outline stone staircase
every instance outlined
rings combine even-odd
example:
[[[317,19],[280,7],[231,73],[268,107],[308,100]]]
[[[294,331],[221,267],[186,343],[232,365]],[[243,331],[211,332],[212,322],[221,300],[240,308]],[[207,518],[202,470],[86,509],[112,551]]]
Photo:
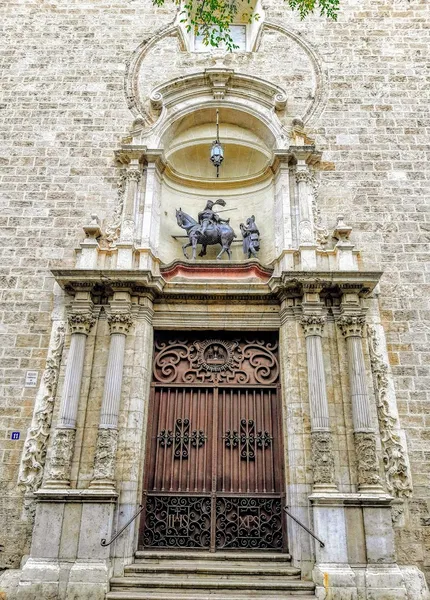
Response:
[[[263,553],[217,553],[184,551],[165,551],[137,551],[135,562],[125,568],[124,577],[113,577],[110,582],[110,590],[105,600],[267,600],[315,600],[313,583],[301,580],[300,569],[291,566],[291,557],[287,554]]]

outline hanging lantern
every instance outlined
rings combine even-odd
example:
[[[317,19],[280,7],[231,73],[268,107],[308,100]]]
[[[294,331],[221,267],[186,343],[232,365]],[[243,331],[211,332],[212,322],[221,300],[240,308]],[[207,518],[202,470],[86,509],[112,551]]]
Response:
[[[222,162],[224,158],[224,151],[223,147],[220,142],[219,137],[219,111],[217,108],[216,115],[216,140],[212,144],[210,156],[210,159],[214,166],[216,167],[217,171],[216,177],[219,178],[219,169]]]

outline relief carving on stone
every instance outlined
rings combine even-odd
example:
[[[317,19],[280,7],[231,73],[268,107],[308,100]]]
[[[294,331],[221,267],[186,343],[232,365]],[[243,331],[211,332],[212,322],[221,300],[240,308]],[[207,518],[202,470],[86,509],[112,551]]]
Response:
[[[363,328],[365,323],[365,317],[362,315],[341,315],[337,321],[337,323],[341,330],[344,337],[351,337],[349,336],[361,337],[363,332]]]
[[[115,472],[115,461],[117,448],[118,430],[114,428],[100,428],[98,431],[97,444],[94,462],[94,479],[97,480],[104,479],[113,480]]]
[[[309,179],[311,196],[312,196],[312,212],[314,224],[315,236],[315,240],[319,248],[324,249],[328,242],[329,234],[327,228],[323,226],[320,210],[318,204],[318,193],[319,182],[316,177],[314,172],[312,172]]]
[[[71,465],[73,455],[75,436],[76,432],[75,429],[61,429],[57,428],[54,432],[52,440],[51,451],[48,464],[47,475],[47,480],[64,481],[68,481],[70,477]]]
[[[65,327],[64,323],[59,323],[53,337],[53,344],[49,351],[36,402],[35,411],[32,424],[28,432],[23,451],[18,481],[20,485],[24,487],[27,493],[35,492],[41,486],[46,458],[48,438],[49,438],[60,366],[65,336]]]
[[[367,325],[371,364],[374,381],[377,403],[377,412],[380,430],[386,481],[389,491],[399,497],[409,497],[412,492],[412,482],[408,462],[406,456],[406,450],[398,433],[399,423],[390,406],[389,395],[388,367],[380,350],[380,345],[375,327]]]
[[[126,175],[126,169],[121,169],[118,181],[118,186],[117,201],[111,222],[107,225],[105,233],[105,238],[109,245],[112,245],[119,237],[121,226],[122,214],[123,210],[127,176]]]
[[[376,448],[376,435],[372,432],[355,432],[354,434],[356,455],[357,457],[358,479],[360,485],[376,485],[380,484],[379,465]]]
[[[300,320],[300,322],[304,330],[304,336],[315,335],[322,336],[322,332],[326,320],[325,316],[321,315],[303,315]]]
[[[312,455],[312,459],[314,484],[334,484],[335,468],[333,451],[332,436],[330,431],[315,431],[311,433]]]
[[[130,313],[113,313],[107,316],[111,335],[117,333],[127,335],[129,330],[133,323],[133,319]]]
[[[71,313],[68,317],[68,321],[70,329],[72,334],[79,333],[87,335],[89,334],[90,330],[96,321],[91,312],[84,312],[80,313],[76,312],[77,313]]]

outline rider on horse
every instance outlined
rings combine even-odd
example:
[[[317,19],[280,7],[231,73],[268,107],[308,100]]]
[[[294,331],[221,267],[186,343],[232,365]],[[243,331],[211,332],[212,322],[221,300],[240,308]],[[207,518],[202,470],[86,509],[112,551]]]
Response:
[[[225,207],[225,200],[219,199],[214,202],[210,200],[207,201],[205,209],[198,214],[198,221],[201,227],[200,229],[202,236],[205,232],[209,225],[215,225],[221,223],[229,223],[230,219],[225,220],[219,217],[219,215],[211,208],[217,204]]]

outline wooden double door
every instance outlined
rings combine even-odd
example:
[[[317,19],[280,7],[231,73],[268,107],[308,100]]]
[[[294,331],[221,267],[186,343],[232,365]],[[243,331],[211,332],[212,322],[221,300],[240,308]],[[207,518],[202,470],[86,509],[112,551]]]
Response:
[[[140,547],[155,547],[217,549],[286,549],[283,512],[281,417],[278,403],[279,369],[276,338],[271,335],[239,337],[222,333],[208,338],[194,334],[173,339],[161,334],[156,337],[144,491],[145,512],[142,520]]]

